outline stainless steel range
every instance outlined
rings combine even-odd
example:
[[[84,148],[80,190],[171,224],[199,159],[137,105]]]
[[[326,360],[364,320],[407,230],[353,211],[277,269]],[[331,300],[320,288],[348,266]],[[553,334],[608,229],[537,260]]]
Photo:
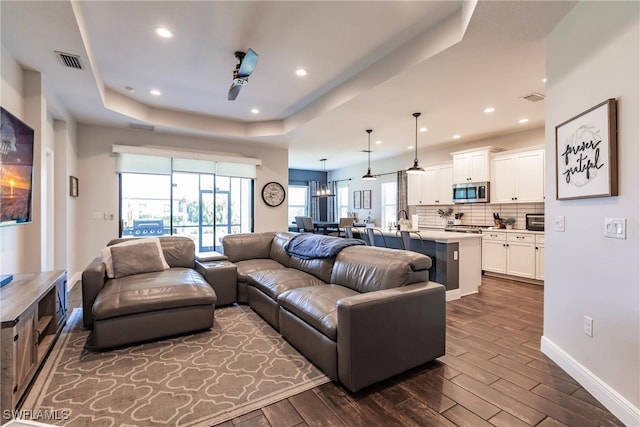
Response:
[[[482,228],[484,227],[469,225],[447,225],[444,229],[444,231],[456,232],[471,233],[482,233]]]

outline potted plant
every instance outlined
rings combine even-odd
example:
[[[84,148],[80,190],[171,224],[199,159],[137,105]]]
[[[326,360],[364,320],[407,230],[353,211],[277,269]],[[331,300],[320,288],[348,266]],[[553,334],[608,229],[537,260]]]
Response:
[[[504,223],[507,229],[512,229],[514,224],[516,223],[516,219],[512,217],[508,217],[508,218],[503,219],[503,223]]]
[[[453,212],[453,210],[452,208],[448,208],[446,209],[438,209],[437,213],[444,221],[444,223],[446,226],[448,217],[450,217]]]

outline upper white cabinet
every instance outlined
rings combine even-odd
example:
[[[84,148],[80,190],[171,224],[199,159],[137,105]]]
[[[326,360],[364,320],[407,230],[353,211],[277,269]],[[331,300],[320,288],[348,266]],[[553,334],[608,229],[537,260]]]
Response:
[[[490,177],[490,153],[495,150],[492,147],[479,149],[469,150],[451,153],[453,157],[453,183],[478,182],[489,181]]]
[[[544,149],[496,154],[491,161],[491,203],[511,203],[544,202]]]
[[[445,163],[443,164],[425,167],[425,174],[411,174],[407,176],[407,196],[409,205],[426,205],[453,204],[452,199],[452,176],[453,168],[451,163]]]

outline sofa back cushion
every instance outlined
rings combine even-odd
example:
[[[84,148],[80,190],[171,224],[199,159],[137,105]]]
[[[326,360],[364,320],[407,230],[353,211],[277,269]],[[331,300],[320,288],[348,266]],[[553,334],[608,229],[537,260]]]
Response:
[[[224,255],[227,256],[230,262],[235,262],[252,259],[267,259],[271,258],[271,247],[275,232],[264,232],[262,233],[243,233],[224,236],[222,242]]]
[[[172,268],[178,267],[191,268],[195,268],[195,244],[191,238],[184,236],[161,236],[156,239],[158,239],[167,265]],[[136,238],[118,238],[110,241],[106,246],[110,246],[124,242],[131,243],[137,240],[143,240]]]
[[[295,233],[285,232],[276,233],[273,239],[270,250],[270,258],[278,262],[286,267],[290,266],[290,257],[287,252],[286,247],[287,242],[295,235]]]
[[[415,283],[429,281],[429,270],[431,266],[431,260],[428,256],[411,251],[364,246],[347,247],[339,253],[334,263],[330,283],[345,286],[359,292],[368,292],[399,287]]]
[[[290,256],[290,267],[306,272],[313,275],[326,283],[330,283],[335,258],[302,259],[295,256]]]

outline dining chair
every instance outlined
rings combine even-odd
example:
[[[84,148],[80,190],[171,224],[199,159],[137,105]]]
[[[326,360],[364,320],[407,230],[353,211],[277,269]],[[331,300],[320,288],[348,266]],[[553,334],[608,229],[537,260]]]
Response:
[[[343,231],[347,231],[344,229],[348,226],[353,226],[354,224],[354,218],[350,217],[341,217],[339,220],[338,224],[338,228],[337,232],[330,233],[330,235],[334,236],[341,237],[342,230]]]
[[[297,227],[299,232],[309,232],[313,233],[315,232],[315,228],[313,224],[312,218],[307,216],[296,216],[295,219]]]

